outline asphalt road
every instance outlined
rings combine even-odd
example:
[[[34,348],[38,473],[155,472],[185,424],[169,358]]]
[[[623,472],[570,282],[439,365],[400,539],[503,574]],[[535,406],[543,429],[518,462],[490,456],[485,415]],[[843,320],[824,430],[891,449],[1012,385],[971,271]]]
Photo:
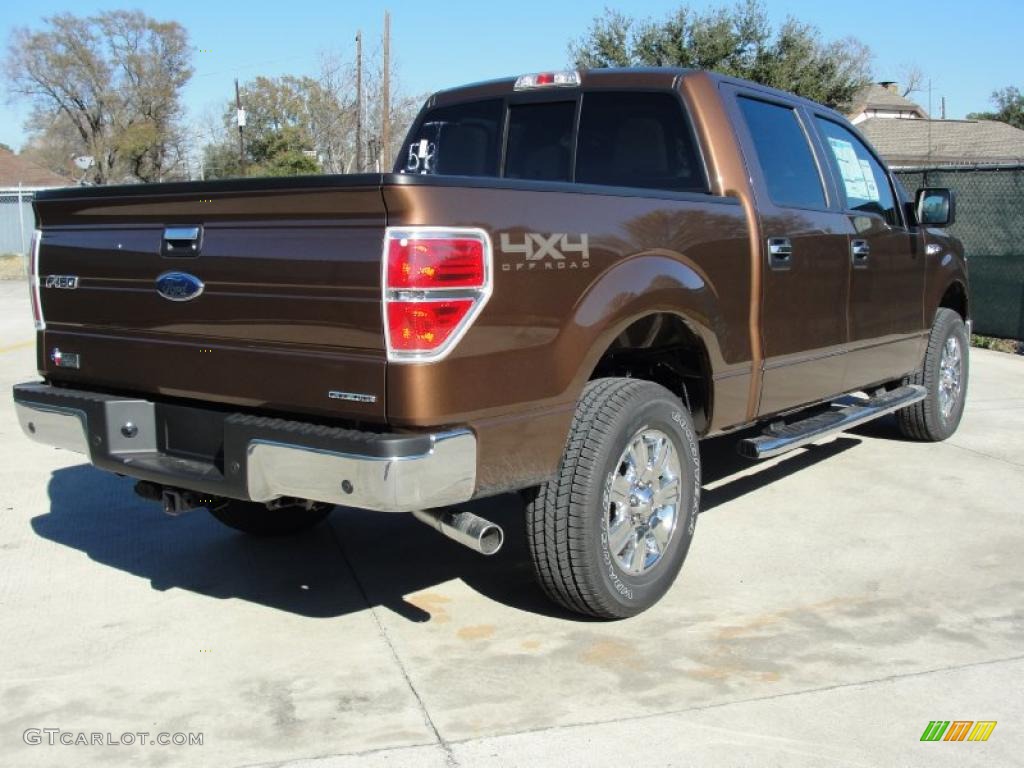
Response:
[[[248,540],[199,511],[174,520],[132,494],[132,481],[93,470],[76,455],[33,444],[21,435],[7,394],[0,406],[0,765],[437,766],[1021,765],[1024,752],[1024,528],[1024,358],[974,350],[969,404],[960,432],[945,444],[908,444],[889,420],[756,466],[734,457],[731,441],[719,439],[702,444],[707,482],[694,544],[678,584],[658,607],[635,619],[614,624],[580,620],[550,607],[531,580],[517,499],[505,496],[477,506],[507,527],[507,549],[488,560],[445,540],[408,516],[336,511],[328,524],[288,541]],[[25,283],[0,283],[0,386],[35,378]],[[997,720],[989,741],[922,743],[919,739],[930,720]],[[120,741],[125,733],[147,732],[142,744],[92,745],[26,744],[26,730],[46,728]],[[150,745],[162,733],[202,733],[203,745]]]

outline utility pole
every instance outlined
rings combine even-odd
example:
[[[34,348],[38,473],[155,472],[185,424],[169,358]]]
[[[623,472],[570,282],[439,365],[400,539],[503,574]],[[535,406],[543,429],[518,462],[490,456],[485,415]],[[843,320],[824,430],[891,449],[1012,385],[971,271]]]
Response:
[[[932,124],[933,116],[932,93],[932,82],[929,78],[928,85],[928,117],[929,115],[927,137],[928,145],[927,152],[928,164],[931,165],[932,149]]]
[[[362,69],[362,44],[361,29],[356,34],[356,128],[355,173],[363,173],[363,141],[362,137],[363,121]]]
[[[384,16],[383,57],[382,90],[381,97],[382,103],[381,107],[382,115],[380,158],[380,172],[387,172],[390,168],[390,123],[391,119],[390,100],[390,13],[386,10]]]
[[[235,80],[236,102],[236,116],[238,128],[239,140],[239,158],[241,173],[243,176],[247,175],[246,163],[244,147],[244,129],[246,122],[246,116],[241,104],[239,86],[237,78]]]

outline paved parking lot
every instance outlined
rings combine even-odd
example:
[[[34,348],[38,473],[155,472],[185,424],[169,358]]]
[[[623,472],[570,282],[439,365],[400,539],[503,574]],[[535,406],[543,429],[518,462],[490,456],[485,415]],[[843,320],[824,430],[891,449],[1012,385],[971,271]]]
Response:
[[[132,494],[132,481],[95,471],[75,456],[24,440],[6,393],[0,397],[0,760],[5,765],[409,766],[566,765],[1020,765],[1024,751],[1024,528],[1024,358],[974,350],[969,404],[960,433],[942,445],[902,442],[889,420],[773,461],[753,465],[735,457],[729,439],[702,445],[707,480],[696,538],[678,584],[658,607],[633,620],[611,624],[581,620],[550,607],[531,580],[517,499],[505,496],[476,506],[507,527],[507,549],[487,560],[442,538],[408,516],[336,511],[329,524],[289,540],[254,541],[223,527],[201,510],[174,520]],[[33,379],[35,365],[24,283],[0,283],[0,386]],[[203,733],[203,746],[74,746],[26,744],[22,734],[32,728],[94,733]],[[930,720],[996,720],[999,724],[985,743],[920,743]]]

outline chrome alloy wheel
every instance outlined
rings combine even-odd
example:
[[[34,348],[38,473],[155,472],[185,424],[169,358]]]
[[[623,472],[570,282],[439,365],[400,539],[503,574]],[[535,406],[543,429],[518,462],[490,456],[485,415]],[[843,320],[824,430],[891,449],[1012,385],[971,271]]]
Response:
[[[632,437],[606,482],[608,547],[619,567],[628,574],[641,575],[655,567],[667,549],[677,525],[681,496],[681,464],[677,450],[668,435],[657,429],[643,428]]]
[[[962,354],[959,341],[955,336],[951,336],[946,340],[941,357],[939,367],[938,400],[943,419],[948,419],[957,405],[960,398],[962,386]]]

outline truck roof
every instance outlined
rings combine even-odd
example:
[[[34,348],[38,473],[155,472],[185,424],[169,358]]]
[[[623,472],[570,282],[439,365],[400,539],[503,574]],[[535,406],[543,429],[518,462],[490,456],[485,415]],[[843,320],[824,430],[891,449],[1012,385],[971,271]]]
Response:
[[[614,68],[577,69],[580,79],[580,88],[594,87],[632,89],[671,88],[682,78],[698,75],[705,76],[717,82],[727,82],[820,110],[824,109],[845,120],[844,116],[829,107],[797,95],[756,82],[711,71],[680,67],[612,67]],[[430,96],[425,106],[429,107],[462,101],[506,96],[514,91],[517,75],[472,83],[438,91]],[[557,85],[552,90],[562,90]]]

